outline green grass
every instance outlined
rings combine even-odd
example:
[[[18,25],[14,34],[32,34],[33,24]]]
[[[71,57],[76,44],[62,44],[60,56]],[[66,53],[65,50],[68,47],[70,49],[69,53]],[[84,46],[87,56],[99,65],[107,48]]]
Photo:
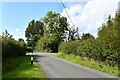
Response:
[[[91,59],[91,60],[87,58],[82,58],[78,56],[74,56],[66,54],[59,53],[53,56],[55,56],[69,61],[79,64],[92,68],[106,73],[110,74],[114,76],[118,76],[118,67],[112,67],[108,65],[106,65],[102,63],[100,63]]]
[[[30,63],[30,57],[28,56],[24,56],[26,57],[23,57],[21,62],[20,63],[15,69],[10,72],[7,73],[2,76],[4,78],[46,78],[46,76],[43,72],[41,68],[40,70],[40,68],[36,62],[34,62],[32,66]]]

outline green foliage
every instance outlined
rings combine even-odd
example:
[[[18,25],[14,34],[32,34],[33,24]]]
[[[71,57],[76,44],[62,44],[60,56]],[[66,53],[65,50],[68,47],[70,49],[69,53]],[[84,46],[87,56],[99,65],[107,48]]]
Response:
[[[70,54],[73,54],[78,55],[78,49],[80,42],[81,41],[75,40],[77,41],[72,41],[65,43],[65,42],[61,44],[60,44],[59,48],[59,52]]]
[[[70,54],[78,55],[82,57],[87,57],[87,58],[96,60],[100,62],[103,62],[104,64],[108,64],[112,66],[115,66],[119,64],[120,62],[119,52],[120,50],[120,13],[118,12],[116,12],[115,18],[111,18],[111,16],[109,16],[107,23],[102,24],[102,26],[100,29],[99,27],[98,36],[95,40],[93,36],[88,33],[87,34],[83,34],[82,39],[78,41],[69,42],[65,43],[62,43],[59,47],[59,52]]]
[[[4,36],[3,34],[2,37],[0,39],[0,43],[2,43],[2,72],[3,74],[13,69],[18,65],[20,61],[20,57],[25,55],[26,51],[26,47],[25,43],[23,39],[19,39],[19,41],[17,41],[9,36],[7,34],[11,35],[7,32],[7,29],[5,34],[4,32]]]
[[[45,36],[43,37],[37,42],[36,47],[36,51],[41,51],[41,52],[45,51],[49,52],[48,51],[52,50],[52,52],[57,52],[58,51],[58,47],[61,41],[61,39],[59,35],[57,34],[51,34],[53,35],[45,34],[47,35],[43,35]]]
[[[78,47],[79,52],[78,52],[80,56],[85,57],[91,58],[99,61],[104,61],[105,59],[105,57],[103,53],[103,49],[98,40],[92,39],[88,39],[83,41],[80,43],[79,49]]]
[[[38,41],[36,45],[35,50],[37,52],[41,51],[39,52],[44,52],[46,45],[45,46],[46,42],[47,38],[46,40],[45,37],[43,37],[39,40]]]
[[[119,38],[120,34],[120,13],[116,12],[115,18],[111,18],[111,17],[110,15],[106,24],[103,24],[101,29],[99,29],[98,36],[98,40],[100,41],[101,45],[103,48],[105,52],[104,53],[106,56],[106,62],[112,65],[117,64],[118,64],[118,62],[120,59],[118,56],[119,56],[120,46],[119,48],[120,44],[120,36]]]
[[[37,42],[43,35],[44,29],[43,30],[44,25],[41,21],[37,21],[33,20],[28,24],[28,28],[27,26],[25,33],[25,37],[27,38],[27,46],[32,47],[34,49]]]
[[[90,44],[88,45],[84,45],[84,43],[88,42],[89,44],[90,41],[86,39],[90,39],[91,41],[95,39],[94,38],[91,34],[87,33],[82,35],[82,39],[80,40],[70,41],[66,43],[65,42],[61,44],[60,43],[59,50],[60,52],[70,54],[78,55],[82,55],[83,56],[81,49],[81,46],[83,49],[87,47],[89,48],[90,46]],[[86,54],[90,52],[89,51],[87,52],[86,53]],[[84,42],[84,40],[85,40],[85,41]],[[81,44],[81,42],[82,42],[82,43]],[[93,41],[93,43],[94,43],[94,42]],[[84,52],[83,51],[83,53],[84,53]]]
[[[83,35],[81,37],[82,40],[86,40],[90,38],[93,39],[94,39],[94,35],[93,37],[90,33],[85,33],[87,34],[83,33]]]
[[[21,44],[23,43],[17,41],[13,39],[3,37],[2,40],[2,58],[4,59],[8,57],[16,57],[25,55],[26,51],[24,50],[26,49],[24,45],[25,44]]]
[[[59,52],[70,54],[77,55],[83,57],[93,58],[97,60],[99,60],[103,58],[102,53],[102,49],[99,42],[97,40],[93,39],[89,38],[91,39],[83,40],[79,40],[71,41],[66,43],[62,43],[59,47]]]
[[[25,47],[23,43],[22,45],[22,43],[10,38],[8,38],[4,37],[0,39],[1,42],[2,40],[2,72],[3,74],[15,68],[19,63],[19,58],[20,56],[24,56],[26,52],[26,47]]]
[[[35,50],[38,51],[47,51],[54,52],[58,52],[58,47],[61,42],[63,42],[63,39],[66,37],[64,36],[66,29],[67,31],[67,24],[68,26],[67,19],[65,17],[61,17],[61,15],[57,13],[51,11],[49,12],[48,12],[44,18],[42,20],[44,24],[45,28],[44,26],[44,36],[41,38],[40,39],[37,43],[36,46]]]

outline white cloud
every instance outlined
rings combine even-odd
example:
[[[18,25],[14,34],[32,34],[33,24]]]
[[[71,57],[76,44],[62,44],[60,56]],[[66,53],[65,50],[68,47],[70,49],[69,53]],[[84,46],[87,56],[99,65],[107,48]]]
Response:
[[[15,32],[19,32],[19,31],[18,27],[16,30],[15,28]]]
[[[97,36],[97,30],[101,25],[102,23],[106,21],[107,17],[110,15],[114,16],[116,9],[117,11],[118,5],[118,1],[120,0],[93,0],[89,1],[83,6],[80,4],[71,5],[68,9],[67,7],[66,9],[70,16],[72,21],[75,25],[79,27],[79,32],[84,32],[84,33],[88,32],[95,36]],[[64,11],[60,14],[63,16],[66,16],[68,18],[65,12],[65,10],[62,10]],[[68,20],[69,22],[71,21],[69,20]]]

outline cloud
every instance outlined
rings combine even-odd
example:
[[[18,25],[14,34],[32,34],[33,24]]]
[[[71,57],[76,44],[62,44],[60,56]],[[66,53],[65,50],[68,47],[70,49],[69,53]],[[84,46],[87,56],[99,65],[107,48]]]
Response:
[[[79,32],[82,33],[80,32],[84,33],[88,32],[95,36],[97,36],[97,30],[100,26],[101,28],[101,24],[106,21],[109,15],[110,15],[114,16],[116,9],[117,11],[118,5],[119,0],[90,0],[92,1],[88,1],[84,6],[80,4],[71,5],[68,9],[67,7],[66,9],[70,16],[72,21],[75,25],[75,27],[79,27]],[[61,14],[62,16],[66,16],[68,18],[67,16],[65,12],[65,9],[63,9],[63,12]],[[71,25],[71,23],[69,19],[68,19],[68,23],[69,21]]]
[[[19,31],[18,27],[16,30],[15,28],[15,32],[19,32]]]

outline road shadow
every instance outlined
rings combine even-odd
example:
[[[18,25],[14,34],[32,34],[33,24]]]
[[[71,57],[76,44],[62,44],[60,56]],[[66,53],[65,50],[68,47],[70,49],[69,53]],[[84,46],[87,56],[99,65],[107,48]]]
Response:
[[[33,55],[33,60],[37,62],[38,60],[39,59],[43,57],[47,57],[44,55]]]

